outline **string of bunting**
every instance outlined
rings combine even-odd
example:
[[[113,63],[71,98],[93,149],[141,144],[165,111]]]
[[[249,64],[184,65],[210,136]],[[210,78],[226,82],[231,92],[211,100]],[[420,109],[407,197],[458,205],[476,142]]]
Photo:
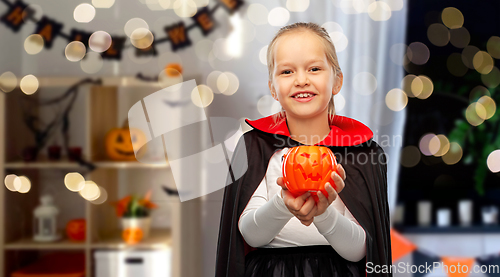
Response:
[[[233,14],[243,4],[243,0],[217,0],[217,4],[212,9],[208,9],[208,7],[200,8],[192,18],[194,21],[191,25],[187,26],[181,21],[164,27],[166,37],[154,40],[150,46],[143,49],[137,48],[135,53],[137,57],[153,56],[157,56],[156,44],[170,42],[172,51],[176,51],[187,47],[192,44],[189,36],[188,31],[196,27],[200,28],[204,37],[209,34],[218,26],[213,17],[214,12],[221,6],[226,9],[229,14]],[[88,50],[89,46],[89,39],[92,33],[72,28],[69,35],[62,32],[64,25],[48,17],[44,16],[39,20],[34,18],[34,11],[26,4],[19,0],[13,3],[6,0],[0,0],[2,2],[8,6],[8,11],[1,16],[0,21],[13,31],[18,32],[25,23],[25,18],[36,23],[36,28],[34,34],[40,35],[44,41],[44,45],[48,50],[52,47],[54,39],[59,36],[68,40],[68,42],[79,41],[83,43]],[[130,47],[131,44],[125,46],[126,36],[112,36],[111,46],[105,51],[101,53],[102,59],[117,60],[121,60],[123,49]]]
[[[424,269],[435,263],[441,263],[449,268],[464,268],[463,265],[467,266],[468,272],[461,272],[449,270],[448,272],[444,271],[446,275],[451,277],[460,276],[464,277],[469,275],[473,269],[474,262],[479,266],[484,266],[483,269],[489,269],[489,272],[483,274],[482,276],[500,276],[500,272],[498,272],[500,263],[500,250],[495,253],[479,257],[471,257],[439,256],[429,252],[424,249],[420,249],[404,236],[393,229],[391,229],[391,237],[392,259],[393,265],[398,266],[398,261],[407,255],[412,255],[414,269],[419,269],[411,272],[415,277],[422,276],[437,276],[422,269]]]

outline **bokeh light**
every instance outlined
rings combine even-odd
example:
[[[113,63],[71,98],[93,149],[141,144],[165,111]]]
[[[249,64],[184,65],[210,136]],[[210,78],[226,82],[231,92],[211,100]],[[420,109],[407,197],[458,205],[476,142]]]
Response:
[[[92,0],[92,5],[96,8],[108,8],[112,7],[115,2],[115,0]]]
[[[198,58],[203,61],[207,62],[209,59],[209,55],[213,48],[213,46],[214,42],[210,40],[206,39],[205,39],[198,41],[195,45],[195,52]]]
[[[415,146],[409,145],[411,146],[407,146],[402,150],[401,154],[401,158],[400,161],[403,166],[408,168],[416,166],[420,161],[421,159],[421,155],[419,149]]]
[[[274,99],[271,95],[264,95],[258,100],[257,105],[257,109],[262,116],[267,116],[271,115],[280,111],[281,107],[279,104],[279,102]]]
[[[500,150],[494,150],[488,155],[487,160],[487,165],[489,170],[494,173],[500,172]]]
[[[125,32],[128,37],[131,37],[133,32],[137,29],[143,28],[149,30],[149,26],[146,21],[140,18],[132,18],[126,22],[124,29]]]
[[[380,0],[380,1],[385,3],[389,6],[392,11],[398,11],[402,9],[404,5],[404,4],[403,0]]]
[[[93,20],[95,16],[96,12],[95,8],[91,5],[86,3],[82,3],[75,8],[73,15],[76,22],[83,23],[87,23]]]
[[[197,106],[203,108],[209,106],[212,102],[214,98],[214,95],[212,89],[206,85],[198,85],[197,87],[192,90],[191,95],[192,102]]]
[[[431,156],[435,154],[439,149],[440,147],[440,142],[438,138],[436,142],[434,138],[438,137],[436,135],[432,133],[428,133],[423,136],[422,137],[419,142],[419,148],[422,154],[426,155],[427,156]],[[432,149],[430,144],[432,140],[433,141],[434,145],[432,145]],[[435,144],[437,143],[438,145]]]
[[[451,142],[450,144],[449,151],[445,154],[442,157],[444,163],[448,165],[452,165],[458,163],[461,159],[463,154],[463,150],[459,144],[455,142]]]
[[[2,73],[0,76],[0,90],[7,93],[8,92],[10,92],[16,88],[17,84],[17,78],[14,73],[13,73],[9,71]]]
[[[491,97],[484,95],[486,96],[482,96],[477,102],[483,106],[485,110],[484,120],[487,120],[493,117],[496,112],[496,103]],[[478,116],[480,116],[483,114],[479,114],[478,112]]]
[[[18,176],[14,174],[10,174],[4,177],[4,183],[7,189],[14,192],[17,191],[14,185],[14,181]]]
[[[85,181],[83,189],[82,189],[78,192],[82,197],[88,201],[93,201],[99,198],[100,194],[100,190],[96,183],[92,181]]]
[[[429,41],[433,44],[437,46],[444,46],[448,44],[450,39],[450,32],[448,28],[442,24],[437,23],[433,23],[435,24],[432,24],[428,27],[427,34]]]
[[[430,55],[430,51],[426,45],[420,42],[412,42],[408,47],[408,51],[411,51],[411,54],[407,54],[407,55],[411,62],[417,65],[422,65],[426,63],[429,59]]]
[[[413,94],[412,89],[412,84],[413,80],[418,76],[416,76],[412,74],[408,74],[402,79],[401,83],[401,87],[408,97],[417,97]]]
[[[44,46],[44,41],[41,35],[37,34],[32,34],[25,39],[24,44],[24,48],[27,53],[31,55],[33,55],[37,54],[43,50]]]
[[[92,201],[89,201],[93,204],[98,205],[102,204],[106,202],[108,198],[108,194],[105,188],[101,186],[98,186],[99,192],[99,197],[96,199]]]
[[[475,102],[470,104],[466,110],[466,118],[470,125],[477,126],[483,123],[486,116],[486,110],[482,104]]]
[[[343,51],[347,48],[348,44],[348,40],[345,34],[337,31],[338,32],[333,32],[329,34],[333,43],[334,43],[337,54]]]
[[[474,67],[479,73],[484,74],[488,74],[492,70],[494,65],[494,61],[493,59],[487,52],[483,51],[478,51],[474,56],[473,61],[473,65]]]
[[[206,83],[213,91],[213,92],[221,94],[219,93],[221,93],[218,88],[218,79],[223,73],[220,71],[213,71],[208,74]],[[226,75],[225,77],[222,77],[227,79],[227,82],[230,82],[229,81]],[[228,84],[227,86],[229,86]]]
[[[452,29],[450,31],[450,43],[454,46],[458,48],[463,48],[467,46],[469,44],[470,40],[470,35],[468,31],[465,27],[460,27],[462,28]]]
[[[394,64],[402,66],[404,63],[407,49],[407,45],[403,43],[400,43],[392,45],[389,51],[389,55],[391,60]]]
[[[493,69],[487,74],[482,74],[481,77],[482,82],[488,87],[491,88],[496,88],[500,83],[500,71],[497,67],[493,67]]]
[[[486,87],[482,86],[479,85],[479,86],[474,87],[471,91],[469,95],[469,99],[471,103],[472,102],[476,101],[482,97],[483,96],[491,96],[490,92],[489,91]]]
[[[103,31],[96,31],[90,36],[89,41],[89,47],[94,51],[99,53],[108,50],[112,43],[112,39],[110,35],[107,32]]]
[[[134,30],[130,37],[131,42],[136,48],[141,49],[145,49],[151,46],[154,40],[154,37],[152,33],[149,29],[143,28],[139,28]]]
[[[406,94],[403,90],[396,88],[391,90],[386,94],[386,96],[385,101],[388,108],[394,111],[399,111],[403,110],[406,106],[408,102],[408,98]]]
[[[390,6],[386,3],[381,1],[375,1],[368,6],[367,11],[371,19],[375,21],[386,21],[390,18],[392,14]]]
[[[487,42],[487,43],[486,47],[489,54],[496,59],[500,59],[500,37],[496,36],[492,36]]]
[[[268,21],[271,26],[283,26],[287,24],[290,18],[290,14],[288,10],[284,8],[280,7],[276,7],[271,10],[268,15]]]
[[[352,86],[354,91],[362,95],[369,95],[373,93],[374,93],[377,88],[377,80],[375,76],[369,72],[361,72],[357,74],[356,74],[354,78],[353,77]]]
[[[229,78],[226,73],[222,73],[218,75],[216,84],[217,88],[219,91],[221,93],[229,88]]]
[[[468,68],[473,69],[474,69],[473,60],[475,55],[480,51],[479,48],[476,47],[471,45],[469,45],[465,47],[462,52],[462,60],[465,66],[466,65]]]
[[[20,84],[20,88],[25,94],[30,95],[34,94],[38,89],[39,87],[39,82],[37,78],[33,75],[27,75],[21,79]]]
[[[237,76],[234,73],[230,72],[224,72],[224,73],[220,75],[217,82],[219,89],[222,94],[229,95],[233,95],[239,88],[239,80]],[[219,86],[219,79],[220,81],[222,76],[225,76],[225,80],[223,81],[227,80],[227,85],[223,85]],[[224,89],[221,88],[224,87]]]
[[[13,185],[16,191],[20,192],[21,193],[26,193],[30,191],[31,187],[31,183],[29,179],[25,176],[19,176],[14,179]]]
[[[336,23],[338,22],[329,21],[322,24],[321,27],[325,28],[325,29],[329,34],[335,32],[339,32],[343,33],[343,29],[340,24]]]
[[[450,147],[450,143],[448,139],[445,135],[440,134],[435,137],[432,138],[429,147],[432,152],[431,147],[433,147],[435,145],[439,145],[439,147],[434,155],[434,156],[439,157],[443,156],[444,155],[449,151]],[[439,143],[436,143],[435,141],[436,139],[439,140]]]
[[[452,53],[447,59],[447,68],[451,74],[455,76],[460,77],[464,76],[467,72],[468,70],[467,66],[463,63],[463,57],[461,54],[457,53]]]
[[[65,50],[65,54],[66,58],[70,61],[75,62],[82,60],[86,53],[86,48],[84,44],[82,42],[78,41],[72,41],[66,46]]]
[[[410,89],[411,87],[411,93],[414,97],[418,97],[423,91],[424,85],[422,79],[418,76],[417,76],[412,80],[411,84]]]
[[[355,13],[367,13],[369,8],[372,3],[375,3],[375,0],[357,0],[353,1],[349,1],[352,2],[351,4],[355,11]],[[371,8],[375,8],[377,7],[373,7]]]
[[[170,9],[173,4],[172,2],[175,0],[170,1],[172,0],[158,0],[158,4],[160,5],[162,9],[167,10],[165,9]]]
[[[416,97],[420,99],[426,99],[432,95],[434,89],[434,85],[431,79],[428,77],[424,75],[419,75],[418,77],[422,85],[420,92]]]
[[[88,74],[92,74],[96,73],[102,68],[103,64],[103,60],[100,54],[95,52],[90,52],[86,54],[86,58],[80,61],[80,66],[83,71]]]
[[[268,23],[268,16],[269,12],[267,8],[263,5],[258,3],[253,3],[248,6],[247,11],[247,16],[248,18],[253,24],[258,25],[263,25]]]
[[[194,16],[195,15],[197,11],[197,7],[193,0],[176,0],[173,5],[174,12],[180,17],[185,17],[185,18]]]
[[[452,7],[448,7],[443,10],[441,17],[443,22],[448,28],[453,29],[461,28],[462,27],[464,23],[464,19],[463,14],[456,8]]]
[[[340,93],[339,93],[335,95],[334,96],[335,111],[338,112],[342,111],[344,109],[346,102],[346,101],[342,94]]]
[[[262,64],[267,66],[267,57],[268,45],[265,45],[267,46],[262,47],[260,51],[259,52],[259,60]]]
[[[79,173],[75,172],[72,172],[65,175],[64,182],[65,185],[68,190],[75,192],[82,190],[85,185],[85,180],[83,176]]]
[[[307,10],[310,4],[310,0],[287,0],[286,2],[286,6],[289,11],[292,12],[303,12]]]

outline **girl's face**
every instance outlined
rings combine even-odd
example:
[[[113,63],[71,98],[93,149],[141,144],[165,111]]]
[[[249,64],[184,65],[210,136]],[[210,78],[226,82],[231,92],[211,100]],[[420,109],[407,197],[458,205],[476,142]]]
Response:
[[[328,62],[322,40],[319,36],[309,31],[295,31],[288,34],[282,35],[276,42],[274,46],[274,68],[272,81],[269,81],[269,85],[273,98],[280,102],[287,114],[287,118],[298,118],[307,119],[328,115],[328,104],[332,96],[338,93],[342,84],[342,78],[338,78],[339,84],[335,84],[335,78],[333,69]]]

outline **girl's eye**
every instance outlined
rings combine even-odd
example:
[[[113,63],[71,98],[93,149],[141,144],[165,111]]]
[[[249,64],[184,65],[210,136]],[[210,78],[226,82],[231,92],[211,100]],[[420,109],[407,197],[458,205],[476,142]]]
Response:
[[[319,67],[315,67],[310,70],[312,71],[318,71],[321,69]]]
[[[284,72],[283,70],[281,74],[289,74],[292,72],[289,70],[284,70]]]

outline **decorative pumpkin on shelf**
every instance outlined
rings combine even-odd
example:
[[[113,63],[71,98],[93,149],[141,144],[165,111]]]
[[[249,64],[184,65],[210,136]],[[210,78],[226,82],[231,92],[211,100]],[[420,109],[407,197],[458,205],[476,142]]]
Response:
[[[126,122],[123,128],[114,128],[109,131],[106,136],[105,140],[105,144],[106,152],[109,158],[114,160],[125,161],[133,161],[137,159],[134,152],[134,148],[138,149],[138,148],[142,147],[138,154],[139,157],[145,150],[147,139],[145,135],[141,130],[134,128],[129,129]]]
[[[128,244],[135,244],[140,242],[143,238],[143,232],[141,228],[133,227],[132,228],[128,228],[123,230],[122,235],[123,240]]]
[[[284,183],[289,191],[296,197],[302,195],[303,193],[310,192],[314,199],[318,202],[317,192],[321,191],[325,196],[329,196],[325,189],[325,185],[328,181],[335,189],[335,184],[331,176],[332,172],[336,171],[337,165],[336,159],[333,153],[327,147],[313,146],[299,146],[291,148],[284,156],[282,167],[283,179]]]
[[[69,221],[66,226],[66,233],[68,238],[73,241],[85,241],[86,235],[86,220],[84,219],[76,219]]]

